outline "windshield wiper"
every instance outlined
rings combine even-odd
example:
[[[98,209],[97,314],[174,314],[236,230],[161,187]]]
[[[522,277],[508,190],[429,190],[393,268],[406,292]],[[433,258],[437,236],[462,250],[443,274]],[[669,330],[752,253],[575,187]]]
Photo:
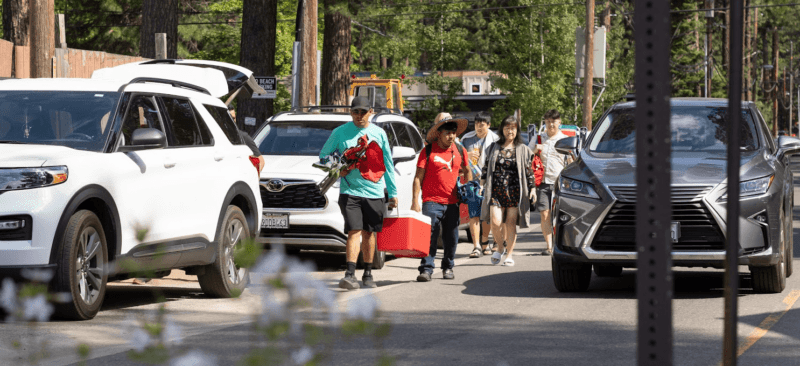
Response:
[[[0,140],[0,143],[17,144],[28,144],[25,142],[11,140]]]

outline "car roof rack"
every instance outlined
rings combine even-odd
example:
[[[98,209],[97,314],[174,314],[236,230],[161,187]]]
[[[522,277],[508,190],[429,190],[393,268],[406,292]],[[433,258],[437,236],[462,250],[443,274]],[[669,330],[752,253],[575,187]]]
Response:
[[[341,109],[345,109],[349,111],[351,107],[346,105],[311,105],[309,106],[299,106],[291,108],[291,112],[296,113],[315,113],[320,112],[335,113],[350,113],[348,112],[334,112],[334,110]]]
[[[160,64],[175,64],[176,59],[157,59],[149,61],[141,62],[140,65]]]
[[[206,94],[211,95],[211,93],[206,89],[202,87],[192,84],[179,81],[158,78],[146,77],[139,77],[133,79],[128,83],[124,86],[135,83],[144,83],[148,82],[168,84],[174,87],[180,87],[200,92]]]

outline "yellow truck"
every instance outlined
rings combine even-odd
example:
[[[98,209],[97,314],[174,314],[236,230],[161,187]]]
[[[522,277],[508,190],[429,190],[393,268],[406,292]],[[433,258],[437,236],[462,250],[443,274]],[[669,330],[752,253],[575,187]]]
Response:
[[[353,78],[350,85],[349,94],[351,97],[360,96],[364,96],[375,105],[378,104],[383,105],[382,101],[385,101],[385,107],[391,111],[402,114],[403,112],[402,83],[402,79],[377,79],[376,75],[372,75],[368,78]]]

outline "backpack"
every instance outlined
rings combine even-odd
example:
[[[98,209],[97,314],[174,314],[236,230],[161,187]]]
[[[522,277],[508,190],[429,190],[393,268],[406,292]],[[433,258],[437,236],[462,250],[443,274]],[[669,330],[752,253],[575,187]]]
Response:
[[[544,174],[544,166],[539,154],[535,154],[532,159],[532,168],[534,175],[535,186],[538,187],[543,182]],[[540,134],[537,138],[537,144],[542,144],[541,137]]]

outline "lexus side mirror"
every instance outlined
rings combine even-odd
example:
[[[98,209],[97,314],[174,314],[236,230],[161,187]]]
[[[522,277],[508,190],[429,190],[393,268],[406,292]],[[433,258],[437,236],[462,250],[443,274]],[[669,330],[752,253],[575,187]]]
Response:
[[[556,151],[562,154],[567,155],[575,156],[577,152],[578,142],[578,137],[569,137],[560,140],[555,143],[555,147]]]
[[[779,153],[780,157],[787,155],[791,155],[800,152],[800,139],[794,137],[786,136],[779,136],[776,140],[777,144],[779,148]]]

